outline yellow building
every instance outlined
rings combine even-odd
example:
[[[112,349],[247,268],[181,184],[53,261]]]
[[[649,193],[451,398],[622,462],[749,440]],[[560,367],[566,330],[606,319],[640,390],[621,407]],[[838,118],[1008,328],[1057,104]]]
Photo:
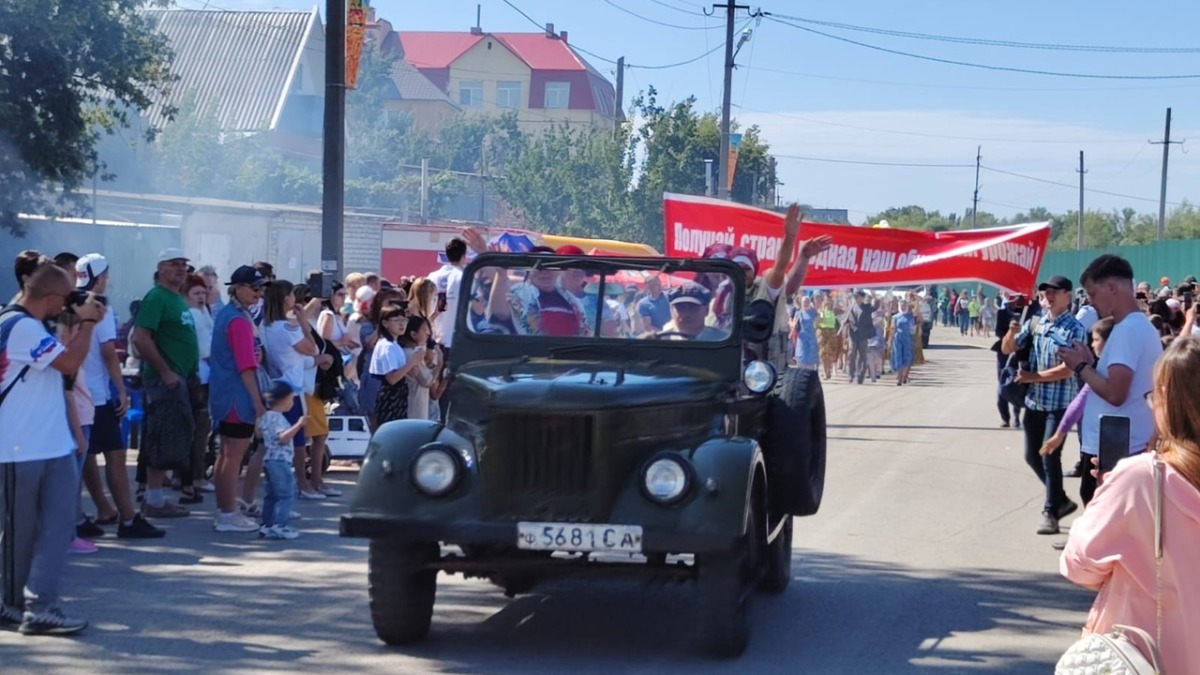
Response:
[[[487,33],[477,29],[464,33],[405,31],[396,32],[404,59],[449,97],[451,101],[467,114],[497,115],[515,111],[521,130],[532,131],[563,122],[592,126],[612,126],[618,113],[613,85],[569,45],[567,32],[555,33],[550,25],[545,33]]]

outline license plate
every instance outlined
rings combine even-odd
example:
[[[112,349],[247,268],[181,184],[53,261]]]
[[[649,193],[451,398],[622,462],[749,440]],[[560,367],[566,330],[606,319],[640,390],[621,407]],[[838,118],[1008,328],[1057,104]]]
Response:
[[[577,524],[538,522],[518,522],[518,549],[535,550],[597,552],[641,553],[642,549],[642,527],[629,525],[593,524]]]

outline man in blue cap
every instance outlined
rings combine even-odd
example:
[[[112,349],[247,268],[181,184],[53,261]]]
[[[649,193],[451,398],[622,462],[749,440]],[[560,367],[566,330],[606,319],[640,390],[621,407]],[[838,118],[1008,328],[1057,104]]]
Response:
[[[668,295],[672,319],[665,325],[659,335],[671,337],[704,341],[724,341],[729,335],[728,331],[706,325],[712,293],[701,285],[691,282],[687,282],[672,290]]]

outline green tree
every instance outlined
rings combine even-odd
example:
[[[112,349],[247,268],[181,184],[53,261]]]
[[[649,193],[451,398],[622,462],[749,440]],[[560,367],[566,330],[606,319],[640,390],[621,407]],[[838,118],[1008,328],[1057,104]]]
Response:
[[[48,212],[54,208],[53,191],[61,189],[68,198],[83,181],[104,168],[98,161],[96,146],[99,136],[129,127],[129,114],[149,108],[155,95],[165,89],[171,81],[168,69],[171,54],[166,38],[155,30],[153,20],[139,9],[169,4],[164,0],[5,0],[0,3],[0,226],[19,234],[21,226],[17,216],[21,211]]]

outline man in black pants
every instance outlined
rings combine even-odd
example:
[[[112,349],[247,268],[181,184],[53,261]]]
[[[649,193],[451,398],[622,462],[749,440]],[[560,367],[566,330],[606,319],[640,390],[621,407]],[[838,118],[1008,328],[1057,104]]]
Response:
[[[1020,321],[1028,302],[1027,298],[1023,295],[1010,295],[997,313],[997,320],[994,330],[997,341],[991,349],[997,353],[997,379],[1009,363],[1010,356],[1004,354],[1001,349],[1001,341],[1007,333],[1010,325],[1013,321]],[[997,387],[997,406],[1002,422],[1001,427],[1006,428],[1010,427],[1019,429],[1021,425],[1021,416],[1022,406],[1010,404],[1001,395]],[[1028,356],[1027,352],[1013,357],[1014,364],[1027,360]],[[1039,306],[1029,307],[1029,314],[1035,314]]]
[[[1070,311],[1072,283],[1063,276],[1053,276],[1038,287],[1046,316],[1021,322],[1013,321],[1001,342],[1001,350],[1006,356],[1026,347],[1031,348],[1028,370],[1021,370],[1016,381],[1030,385],[1025,403],[1025,459],[1046,489],[1042,518],[1036,533],[1046,535],[1059,533],[1059,520],[1077,509],[1078,505],[1067,497],[1063,489],[1061,447],[1044,456],[1040,454],[1041,448],[1056,430],[1063,415],[1078,392],[1078,379],[1058,354],[1060,349],[1087,340],[1082,326]]]
[[[852,308],[849,314],[850,332],[852,343],[849,366],[849,373],[850,381],[863,384],[868,366],[867,360],[868,342],[875,334],[873,319],[874,306],[865,290],[858,290],[856,294],[856,306]]]

